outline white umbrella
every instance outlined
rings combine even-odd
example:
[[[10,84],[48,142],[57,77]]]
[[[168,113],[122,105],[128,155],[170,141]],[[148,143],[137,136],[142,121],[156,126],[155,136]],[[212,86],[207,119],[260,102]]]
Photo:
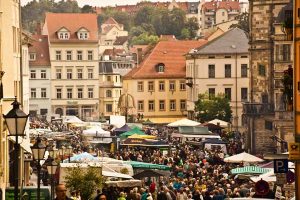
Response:
[[[228,122],[222,120],[216,119],[210,121],[207,123],[209,123],[221,126],[222,127],[228,127]]]
[[[167,124],[169,125],[166,126],[172,127],[187,126],[197,126],[201,124],[201,123],[191,120],[185,118],[180,120]]]
[[[253,163],[261,162],[265,161],[257,157],[252,155],[245,152],[244,152],[242,153],[228,157],[224,159],[224,162],[237,163]]]

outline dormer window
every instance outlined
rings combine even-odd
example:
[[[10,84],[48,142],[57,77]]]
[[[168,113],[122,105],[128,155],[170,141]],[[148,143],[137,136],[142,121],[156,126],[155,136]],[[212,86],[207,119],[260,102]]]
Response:
[[[65,28],[61,28],[57,33],[58,38],[61,40],[69,40],[70,38],[70,32]]]
[[[156,65],[156,71],[159,73],[164,73],[165,71],[165,65],[162,63],[160,63]]]
[[[88,39],[88,32],[80,32],[78,33],[78,37],[80,40],[84,40]]]

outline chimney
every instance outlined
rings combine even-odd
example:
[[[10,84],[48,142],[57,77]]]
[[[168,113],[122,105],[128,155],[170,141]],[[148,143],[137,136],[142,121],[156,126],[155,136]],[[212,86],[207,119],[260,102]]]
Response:
[[[142,61],[142,48],[137,48],[137,64],[140,64]]]
[[[37,35],[41,35],[42,30],[41,29],[41,23],[39,22],[37,22],[36,27],[36,33]]]

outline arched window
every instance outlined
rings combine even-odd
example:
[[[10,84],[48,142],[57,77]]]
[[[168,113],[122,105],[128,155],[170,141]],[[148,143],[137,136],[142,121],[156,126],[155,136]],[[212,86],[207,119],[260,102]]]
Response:
[[[63,109],[62,108],[58,108],[55,110],[55,114],[59,114],[61,117],[63,114]]]
[[[111,90],[107,90],[106,93],[106,97],[112,97],[112,91]]]

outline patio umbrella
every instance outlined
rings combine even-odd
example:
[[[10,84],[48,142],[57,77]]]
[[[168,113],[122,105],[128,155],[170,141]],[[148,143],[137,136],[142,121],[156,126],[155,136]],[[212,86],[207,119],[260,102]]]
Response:
[[[242,153],[238,154],[228,157],[224,159],[224,162],[235,163],[253,163],[261,162],[265,161],[257,157],[252,155],[245,152]]]
[[[149,169],[155,169],[166,170],[170,170],[171,168],[169,166],[165,165],[155,164],[143,162],[133,161],[125,161],[124,163],[132,165],[133,168]]]
[[[141,131],[138,127],[135,127],[129,131],[126,132],[121,134],[120,137],[122,137],[122,138],[130,136],[135,134],[140,135],[147,135],[145,133]]]
[[[88,162],[99,161],[99,158],[98,157],[94,157],[94,156],[86,152],[80,154],[78,154],[71,157],[70,160],[72,162]]]
[[[187,126],[197,126],[201,124],[201,123],[191,120],[184,118],[186,119],[182,119],[168,124],[167,126],[172,127]]]

